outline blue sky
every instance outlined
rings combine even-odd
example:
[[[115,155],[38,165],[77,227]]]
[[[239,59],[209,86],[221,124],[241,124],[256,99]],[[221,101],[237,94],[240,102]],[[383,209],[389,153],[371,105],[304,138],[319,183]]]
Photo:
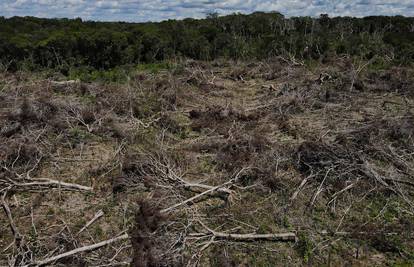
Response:
[[[99,0],[95,1],[89,0],[0,0],[0,16],[26,16],[51,17],[62,17],[71,18],[80,17],[86,20],[117,21],[158,21],[168,19],[180,19],[189,17],[202,18],[209,12],[217,12],[221,14],[227,14],[235,12],[248,13],[256,11],[278,11],[287,16],[317,16],[322,13],[327,13],[331,16],[354,16],[358,17],[372,15],[395,15],[414,16],[414,0],[220,0],[114,0]]]

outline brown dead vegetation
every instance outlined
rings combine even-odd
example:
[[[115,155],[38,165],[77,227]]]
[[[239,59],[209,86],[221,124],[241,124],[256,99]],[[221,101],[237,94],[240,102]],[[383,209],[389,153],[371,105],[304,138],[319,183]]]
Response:
[[[215,130],[218,134],[227,134],[227,133],[235,123],[240,122],[247,123],[251,122],[254,123],[258,119],[256,114],[248,113],[242,110],[232,107],[229,103],[225,106],[218,106],[220,105],[209,106],[205,109],[201,110],[192,110],[189,112],[189,116],[192,121],[191,126],[194,131],[199,131],[207,129]]]
[[[412,242],[414,182],[414,124],[412,92],[412,69],[405,67],[377,70],[369,69],[369,62],[357,64],[346,58],[310,69],[294,59],[274,58],[264,62],[237,63],[222,61],[208,63],[194,61],[184,62],[175,70],[155,74],[140,72],[121,85],[31,79],[29,73],[1,74],[7,85],[0,92],[2,103],[0,110],[0,191],[6,216],[0,217],[0,265],[50,264],[55,265],[208,266],[214,265],[255,266],[268,263],[294,265],[340,265],[344,260],[350,264],[373,265],[378,254],[384,264],[412,263]]]

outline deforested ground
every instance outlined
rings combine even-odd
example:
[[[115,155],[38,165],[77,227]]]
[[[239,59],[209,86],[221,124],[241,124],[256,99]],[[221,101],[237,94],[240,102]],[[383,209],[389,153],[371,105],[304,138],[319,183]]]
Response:
[[[58,75],[44,75],[22,72],[0,74],[0,186],[3,211],[0,217],[0,265],[107,266],[315,266],[409,266],[414,263],[414,69],[407,67],[375,68],[343,57],[329,63],[307,66],[279,59],[264,62],[190,61],[175,63],[172,68],[154,72],[143,70],[130,74],[123,84],[68,81]]]

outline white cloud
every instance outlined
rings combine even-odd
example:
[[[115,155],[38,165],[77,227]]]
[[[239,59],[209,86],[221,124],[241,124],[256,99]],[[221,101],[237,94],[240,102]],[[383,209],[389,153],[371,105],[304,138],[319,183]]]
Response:
[[[235,12],[250,13],[256,11],[278,11],[287,16],[317,16],[322,13],[327,13],[333,16],[356,16],[381,15],[397,15],[414,16],[414,0],[408,0],[99,0],[95,1],[91,0],[0,0],[0,15],[8,17],[15,16],[69,17],[67,18],[81,17],[85,19],[111,21],[115,20],[128,21],[158,21],[168,19],[178,19],[187,17],[202,18],[209,12],[218,12],[223,15]]]

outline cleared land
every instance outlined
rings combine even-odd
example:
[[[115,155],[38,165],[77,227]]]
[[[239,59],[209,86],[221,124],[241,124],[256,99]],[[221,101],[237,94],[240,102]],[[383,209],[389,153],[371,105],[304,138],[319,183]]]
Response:
[[[414,70],[409,68],[397,67],[383,70],[343,59],[324,65],[308,67],[276,59],[266,62],[237,63],[220,61],[209,63],[190,61],[177,64],[170,70],[153,72],[139,71],[122,84],[66,82],[54,76],[47,79],[27,73],[0,74],[0,187],[4,212],[0,218],[0,265],[52,264],[58,265],[103,266],[127,265],[132,261],[134,266],[202,266],[347,265],[370,266],[414,263],[413,229],[414,225]]]

